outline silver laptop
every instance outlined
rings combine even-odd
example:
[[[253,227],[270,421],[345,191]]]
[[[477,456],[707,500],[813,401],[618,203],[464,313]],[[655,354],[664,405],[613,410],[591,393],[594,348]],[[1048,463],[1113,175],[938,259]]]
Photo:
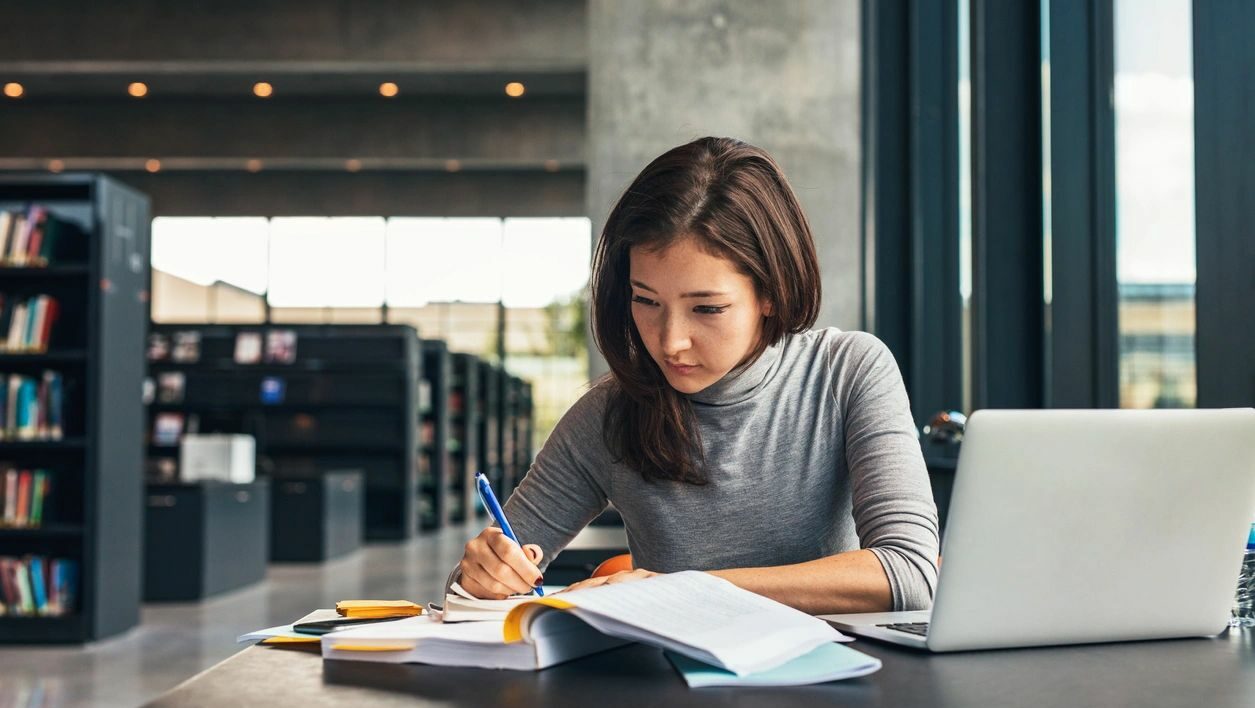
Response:
[[[970,417],[962,446],[942,548],[942,563],[932,611],[821,616],[843,631],[938,652],[1215,635],[1227,625],[1250,523],[1255,520],[1255,409],[1220,410],[1055,410],[1033,411],[981,410]]]

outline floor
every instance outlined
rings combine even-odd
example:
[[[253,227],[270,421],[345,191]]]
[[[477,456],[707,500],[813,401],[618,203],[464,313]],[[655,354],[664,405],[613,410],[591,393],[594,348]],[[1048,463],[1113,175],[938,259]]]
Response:
[[[461,557],[463,543],[480,529],[453,528],[401,544],[372,544],[350,556],[323,564],[271,565],[265,582],[202,603],[145,605],[140,626],[121,636],[86,646],[66,647],[33,646],[0,648],[0,705],[6,708],[129,707],[141,705],[242,649],[234,638],[251,630],[289,623],[314,609],[332,607],[338,599],[411,599],[423,602],[441,597],[446,575]]]

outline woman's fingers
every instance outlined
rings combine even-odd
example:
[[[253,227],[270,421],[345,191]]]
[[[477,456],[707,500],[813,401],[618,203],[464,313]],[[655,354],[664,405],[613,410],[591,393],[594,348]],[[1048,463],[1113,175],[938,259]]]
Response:
[[[463,588],[477,597],[501,598],[513,594],[530,592],[540,579],[540,572],[531,558],[540,559],[544,552],[533,543],[526,551],[504,535],[500,529],[489,527],[466,544],[462,565],[463,577],[469,579],[471,583],[463,582]]]
[[[508,596],[509,592],[502,592],[496,591],[488,587],[478,579],[485,574],[477,566],[475,572],[468,572],[464,569],[461,577],[459,583],[465,590],[473,596],[482,599],[502,599]],[[488,580],[489,583],[495,586],[495,581]]]
[[[645,578],[652,577],[656,573],[641,569],[635,569],[630,571],[622,571],[609,576],[606,581],[606,584],[615,584],[640,580]]]
[[[542,560],[544,555],[543,550],[539,545],[533,544],[525,544],[523,549],[529,560],[538,567]]]
[[[539,584],[543,579],[537,565],[529,558],[524,549],[503,534],[499,533],[487,537],[488,544],[497,558],[517,577],[520,584],[516,586],[508,582],[518,593],[530,592],[533,587]],[[490,568],[498,579],[506,581],[509,576],[504,569]]]
[[[590,578],[570,585],[563,589],[558,594],[575,590],[585,589],[599,586],[607,582],[609,576]]]

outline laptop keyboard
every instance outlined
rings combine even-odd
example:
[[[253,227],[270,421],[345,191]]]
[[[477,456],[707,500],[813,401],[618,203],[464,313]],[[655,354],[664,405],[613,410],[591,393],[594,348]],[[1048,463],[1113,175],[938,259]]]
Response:
[[[926,637],[927,635],[929,622],[916,622],[914,623],[899,623],[881,624],[876,626]]]

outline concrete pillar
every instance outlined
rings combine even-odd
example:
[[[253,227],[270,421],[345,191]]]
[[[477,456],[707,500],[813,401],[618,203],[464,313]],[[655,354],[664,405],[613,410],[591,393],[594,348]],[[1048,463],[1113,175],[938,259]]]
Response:
[[[823,306],[816,327],[858,328],[861,290],[859,220],[859,4],[854,0],[791,0],[787,2],[759,2],[755,0],[589,0],[588,210],[597,239],[606,215],[630,180],[653,158],[672,147],[705,135],[731,136],[767,149],[781,164],[800,199],[813,227],[823,279]],[[596,350],[590,351],[590,371],[594,378],[608,370]]]

